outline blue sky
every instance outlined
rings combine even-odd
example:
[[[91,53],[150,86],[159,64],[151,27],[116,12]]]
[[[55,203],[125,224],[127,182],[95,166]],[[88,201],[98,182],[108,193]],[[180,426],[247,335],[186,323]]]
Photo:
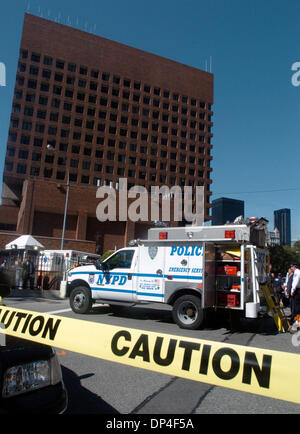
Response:
[[[0,61],[6,65],[6,87],[0,87],[0,178],[2,179],[3,167],[24,11],[66,24],[203,70],[211,55],[215,82],[213,142],[212,200],[223,196],[244,200],[246,217],[263,216],[270,220],[269,229],[273,230],[273,213],[275,209],[290,208],[292,215],[292,240],[300,239],[300,87],[294,87],[291,82],[292,74],[291,67],[294,62],[300,62],[300,0],[154,0],[150,1],[140,0],[87,0],[83,2],[78,0],[18,0],[11,2],[4,0],[1,4],[0,27]]]

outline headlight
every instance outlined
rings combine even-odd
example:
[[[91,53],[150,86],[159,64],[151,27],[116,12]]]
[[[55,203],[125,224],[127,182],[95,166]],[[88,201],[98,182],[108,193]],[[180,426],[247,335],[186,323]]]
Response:
[[[51,385],[56,384],[62,380],[61,369],[56,356],[55,356],[48,360],[42,360],[20,365],[14,366],[7,369],[4,375],[2,393],[2,398],[7,398],[25,393]]]

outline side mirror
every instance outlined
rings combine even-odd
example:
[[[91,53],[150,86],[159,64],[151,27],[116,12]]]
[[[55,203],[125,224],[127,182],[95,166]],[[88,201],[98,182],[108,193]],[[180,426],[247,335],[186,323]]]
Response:
[[[95,262],[95,266],[97,270],[106,270],[107,268],[105,263],[101,262],[101,260],[99,259]]]
[[[102,264],[100,259],[96,260],[94,264],[97,270],[101,270],[102,268]]]

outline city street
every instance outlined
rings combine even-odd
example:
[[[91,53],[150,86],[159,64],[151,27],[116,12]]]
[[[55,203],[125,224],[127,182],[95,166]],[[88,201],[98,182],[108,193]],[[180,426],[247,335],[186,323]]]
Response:
[[[69,398],[68,414],[154,414],[159,415],[170,414],[174,415],[183,414],[259,414],[263,413],[300,414],[300,405],[288,402],[183,379],[99,359],[63,350],[57,349]],[[129,308],[124,308],[113,314],[107,305],[95,305],[89,315],[75,315],[70,309],[68,300],[60,300],[54,292],[46,292],[42,297],[35,297],[19,292],[3,300],[7,306],[94,322],[190,337],[299,354],[300,347],[293,345],[291,333],[277,333],[272,318],[243,321],[239,330],[235,332],[230,332],[223,320],[210,325],[203,330],[193,331],[183,330],[173,323],[169,307],[156,304],[141,305]]]

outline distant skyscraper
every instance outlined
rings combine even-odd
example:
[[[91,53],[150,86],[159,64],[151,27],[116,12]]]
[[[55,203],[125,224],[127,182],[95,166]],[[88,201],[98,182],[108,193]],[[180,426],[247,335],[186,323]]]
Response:
[[[222,225],[229,221],[230,222],[234,222],[235,218],[240,216],[244,217],[244,201],[227,198],[220,198],[212,201],[212,225]]]
[[[282,245],[291,246],[291,214],[290,209],[281,209],[279,210],[275,210],[274,213],[274,228],[278,228],[280,235],[280,244]]]

